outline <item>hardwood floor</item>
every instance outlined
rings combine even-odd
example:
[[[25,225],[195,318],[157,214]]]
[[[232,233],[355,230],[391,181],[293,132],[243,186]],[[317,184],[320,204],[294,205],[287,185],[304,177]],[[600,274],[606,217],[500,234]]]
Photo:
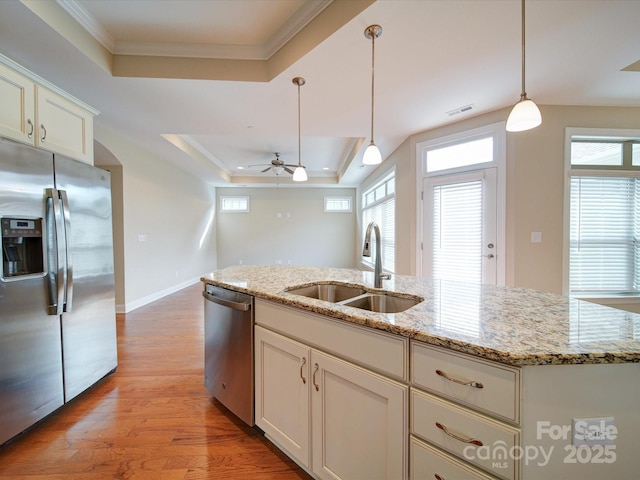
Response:
[[[190,287],[118,318],[119,367],[115,372],[28,431],[0,449],[0,479],[27,480],[130,479],[134,480],[261,479],[310,479],[308,475],[263,437],[258,429],[246,426],[209,395],[203,385],[203,307],[200,284]]]

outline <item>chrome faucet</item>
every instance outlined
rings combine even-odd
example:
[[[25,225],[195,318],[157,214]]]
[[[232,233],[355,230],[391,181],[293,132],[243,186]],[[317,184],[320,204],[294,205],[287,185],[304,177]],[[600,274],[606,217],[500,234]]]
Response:
[[[375,234],[375,240],[376,246],[374,270],[374,288],[382,288],[382,280],[391,278],[390,274],[386,274],[382,273],[381,250],[381,241],[380,230],[378,226],[375,222],[370,222],[367,228],[364,241],[364,245],[362,255],[366,257],[371,257],[371,250],[370,246],[371,238],[371,231],[373,230]]]

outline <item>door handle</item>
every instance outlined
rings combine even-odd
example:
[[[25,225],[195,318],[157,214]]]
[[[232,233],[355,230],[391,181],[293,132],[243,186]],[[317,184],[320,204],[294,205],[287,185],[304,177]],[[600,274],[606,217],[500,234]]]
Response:
[[[48,205],[50,199],[53,212],[53,219],[50,218],[49,208],[47,208],[47,219],[46,224],[51,227],[53,231],[51,237],[55,242],[55,261],[55,266],[50,258],[48,259],[49,293],[50,297],[49,301],[48,310],[48,315],[60,315],[63,311],[63,302],[65,283],[65,270],[63,261],[65,253],[63,238],[61,236],[63,228],[62,223],[62,215],[58,190],[54,188],[47,188],[45,191],[45,197]]]
[[[490,253],[491,254],[482,255],[483,257],[487,257],[485,258],[491,259],[495,258],[495,255]]]
[[[70,213],[67,194],[66,190],[58,190],[59,195],[62,202],[62,213],[64,229],[65,245],[66,282],[65,291],[64,311],[69,313],[72,309],[73,289],[73,265],[70,247],[71,239],[71,224]]]

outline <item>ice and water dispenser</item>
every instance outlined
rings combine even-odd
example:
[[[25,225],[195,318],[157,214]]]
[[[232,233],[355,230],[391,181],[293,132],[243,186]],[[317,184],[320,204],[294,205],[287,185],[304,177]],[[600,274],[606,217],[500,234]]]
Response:
[[[0,219],[0,231],[2,239],[2,279],[16,279],[22,276],[36,274],[42,274],[44,270],[44,255],[42,218],[26,218],[4,217]]]

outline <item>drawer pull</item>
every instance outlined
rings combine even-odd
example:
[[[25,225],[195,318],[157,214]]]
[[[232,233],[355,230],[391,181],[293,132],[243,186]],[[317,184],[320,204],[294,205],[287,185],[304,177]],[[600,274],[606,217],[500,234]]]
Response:
[[[306,384],[306,379],[303,375],[303,369],[306,364],[306,357],[303,357],[302,360],[300,368],[300,377],[302,380],[303,384]]]
[[[437,474],[434,474],[435,479],[438,480],[445,480],[445,478],[440,475],[436,473]]]
[[[483,384],[479,382],[475,381],[467,381],[467,382],[448,376],[445,371],[439,370],[435,370],[436,374],[443,377],[448,380],[455,383],[461,384],[461,385],[473,387],[481,389],[483,388]]]
[[[474,438],[467,438],[461,437],[448,431],[446,426],[438,422],[435,423],[437,428],[441,429],[444,433],[453,438],[464,443],[472,444],[478,446],[483,446],[482,441]]]

